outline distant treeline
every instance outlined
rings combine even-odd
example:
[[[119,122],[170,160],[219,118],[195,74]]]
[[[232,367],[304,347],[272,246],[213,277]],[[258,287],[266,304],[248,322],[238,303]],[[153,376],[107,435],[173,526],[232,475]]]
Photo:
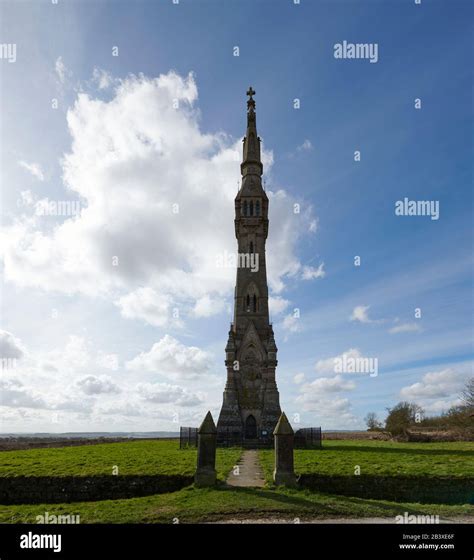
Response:
[[[460,404],[438,415],[426,415],[422,407],[415,403],[403,401],[391,408],[387,408],[388,413],[384,422],[379,421],[375,413],[370,412],[365,419],[369,431],[384,431],[390,433],[392,437],[400,439],[414,439],[411,434],[422,432],[424,427],[429,432],[437,431],[449,433],[449,437],[453,439],[465,439],[474,441],[474,377],[468,380],[460,396]]]

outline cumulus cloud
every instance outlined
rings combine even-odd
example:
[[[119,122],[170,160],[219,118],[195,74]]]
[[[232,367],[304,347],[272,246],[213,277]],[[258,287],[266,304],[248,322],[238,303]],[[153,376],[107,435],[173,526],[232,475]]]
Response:
[[[202,397],[195,393],[190,392],[183,388],[177,385],[172,385],[164,383],[144,383],[138,385],[137,390],[143,399],[152,403],[167,404],[171,403],[177,406],[188,407],[196,406],[202,403]]]
[[[154,344],[150,350],[142,353],[126,363],[127,369],[138,371],[142,370],[159,373],[171,378],[180,379],[193,379],[209,372],[211,360],[211,356],[206,352],[194,346],[185,346],[176,339],[166,334],[161,340]]]
[[[61,161],[65,187],[81,201],[80,215],[66,218],[51,229],[39,216],[23,216],[1,230],[5,279],[20,286],[35,286],[52,291],[112,296],[124,317],[140,319],[155,326],[169,325],[169,311],[176,307],[199,316],[207,316],[217,308],[207,302],[220,302],[232,292],[235,270],[216,266],[216,255],[233,251],[236,246],[233,224],[235,181],[240,176],[241,143],[222,132],[204,133],[200,130],[197,86],[192,73],[185,78],[171,71],[156,78],[130,76],[122,80],[113,80],[113,93],[108,101],[80,92],[74,106],[68,110],[67,121],[72,141],[71,149]],[[303,268],[295,254],[299,240],[316,222],[310,206],[296,216],[293,211],[294,199],[283,189],[268,191],[271,223],[279,223],[269,237],[267,270],[270,287],[276,295],[284,289],[286,278],[296,276]],[[265,150],[262,155],[267,173],[272,169],[273,154]],[[99,87],[109,85],[112,78],[95,72]],[[62,60],[58,59],[56,67],[61,80],[67,74]],[[314,271],[303,269],[303,277],[314,276]]]
[[[465,380],[465,376],[461,374],[452,368],[448,368],[440,371],[430,372],[423,375],[421,381],[402,388],[399,395],[406,400],[414,400],[422,398],[427,398],[432,399],[436,398],[451,397],[457,394],[462,390]]]
[[[94,395],[108,393],[116,393],[120,392],[119,387],[114,383],[110,377],[104,375],[100,376],[89,375],[77,380],[76,384],[82,392],[88,395]]]
[[[224,299],[212,298],[207,294],[197,300],[194,306],[193,310],[193,314],[197,317],[209,317],[217,314],[221,312],[225,307],[225,303]]]
[[[323,429],[335,429],[342,427],[346,429],[360,427],[361,421],[353,414],[351,402],[348,398],[334,396],[328,399],[327,395],[322,396],[316,392],[305,392],[295,399],[296,403],[305,411],[312,413],[313,421],[313,425],[323,425]]]
[[[345,381],[342,376],[338,375],[334,377],[321,377],[316,379],[312,382],[304,385],[302,389],[305,393],[308,392],[312,393],[313,395],[318,394],[329,393],[354,390],[356,386],[353,381]]]
[[[43,408],[47,408],[47,405],[43,398],[30,388],[24,386],[24,385],[21,381],[14,379],[0,379],[0,405],[10,407]]]
[[[172,298],[167,294],[159,293],[150,287],[142,287],[121,297],[115,303],[120,309],[122,317],[133,319],[139,319],[144,321],[150,325],[160,327],[173,325],[178,327],[182,324],[179,318],[179,309],[172,309]]]
[[[332,357],[326,359],[318,360],[315,365],[315,369],[318,374],[334,374],[336,371],[336,364],[344,361],[353,360],[357,361],[365,358],[358,349],[352,348],[336,356]]]

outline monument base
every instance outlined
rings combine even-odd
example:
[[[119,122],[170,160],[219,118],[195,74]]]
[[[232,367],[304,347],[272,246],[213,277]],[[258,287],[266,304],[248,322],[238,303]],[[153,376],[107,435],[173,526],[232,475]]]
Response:
[[[215,469],[198,469],[195,474],[195,485],[198,487],[203,487],[214,486],[217,480],[216,471]]]

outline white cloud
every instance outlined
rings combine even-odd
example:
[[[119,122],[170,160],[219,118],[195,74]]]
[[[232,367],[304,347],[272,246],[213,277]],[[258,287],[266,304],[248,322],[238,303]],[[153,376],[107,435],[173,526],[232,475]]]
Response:
[[[22,216],[1,231],[5,279],[19,286],[35,286],[51,291],[113,297],[125,317],[142,319],[155,326],[169,325],[169,310],[176,307],[183,310],[182,315],[210,313],[205,301],[220,301],[232,294],[235,270],[216,266],[216,255],[236,248],[233,224],[235,181],[240,176],[241,140],[235,141],[224,133],[204,134],[199,127],[200,112],[197,108],[197,87],[192,73],[185,78],[171,72],[154,79],[131,76],[114,84],[114,96],[109,100],[97,99],[82,91],[66,115],[73,146],[61,161],[65,187],[81,200],[81,214],[67,218],[52,229],[36,216]],[[300,237],[307,233],[315,219],[310,205],[299,216],[293,213],[294,200],[282,188],[275,192],[267,191],[270,201],[270,222],[279,224],[269,235],[267,269],[270,288],[277,294],[284,290],[286,277],[295,277],[302,267],[295,253]],[[262,156],[267,174],[271,170],[273,158],[272,152],[264,151]],[[64,78],[67,71],[60,57],[56,65],[59,76]]]
[[[313,148],[313,146],[310,140],[309,139],[305,139],[303,143],[295,148],[300,152],[307,151],[311,151]]]
[[[371,306],[364,306],[360,305],[362,306],[356,306],[353,310],[352,314],[350,318],[351,321],[358,321],[362,323],[370,323],[375,322],[369,318],[368,315],[368,311],[370,307]]]
[[[97,85],[98,89],[101,90],[107,89],[116,83],[116,81],[110,73],[102,69],[95,67],[93,71],[93,80]]]
[[[39,164],[33,162],[31,163],[21,160],[19,160],[18,163],[21,167],[28,171],[29,173],[40,181],[43,182],[45,179],[44,173]],[[26,192],[28,191],[23,191]]]
[[[225,307],[225,302],[223,299],[213,298],[213,299],[207,294],[197,300],[193,309],[193,312],[196,317],[209,317],[220,313]]]
[[[345,381],[341,375],[337,375],[333,377],[320,377],[302,387],[302,391],[305,394],[311,394],[312,396],[335,392],[348,391],[354,390],[356,386],[353,381]]]
[[[271,315],[277,315],[282,313],[286,310],[290,303],[290,301],[279,296],[270,296],[268,302]]]
[[[166,334],[162,339],[153,345],[149,352],[142,353],[126,363],[127,369],[137,371],[142,370],[159,373],[171,378],[180,379],[193,379],[209,372],[211,361],[211,356],[206,352],[196,347],[184,345],[174,338]]]
[[[349,360],[360,360],[364,358],[358,349],[352,348],[336,356],[321,360],[318,360],[315,366],[315,369],[318,374],[335,374],[335,367],[337,362],[342,362],[344,359]]]
[[[167,294],[159,293],[150,287],[142,287],[119,298],[115,303],[120,309],[122,317],[133,319],[140,319],[153,326],[162,327],[162,326],[173,325],[177,327],[181,326],[181,322],[179,319],[179,309],[172,309],[172,298]]]
[[[10,407],[44,408],[48,407],[43,398],[34,391],[24,385],[21,381],[14,379],[0,379],[0,405]]]
[[[103,375],[99,376],[89,375],[77,380],[76,384],[82,392],[88,395],[92,395],[108,393],[116,393],[120,392],[119,387],[114,383],[110,377]]]
[[[327,274],[324,270],[324,263],[322,263],[316,268],[309,266],[303,266],[302,273],[302,279],[305,280],[309,280],[318,278],[322,278]]]
[[[448,368],[440,371],[431,372],[424,374],[421,381],[402,388],[400,392],[401,397],[408,400],[414,400],[422,398],[427,398],[431,399],[436,398],[451,397],[461,392],[465,381],[465,375],[461,374],[452,368]]]
[[[152,384],[150,383],[138,384],[137,389],[142,398],[152,403],[169,404],[173,404],[177,406],[190,407],[200,405],[203,399],[200,395],[188,391],[179,386],[162,383],[158,383]]]
[[[415,323],[405,323],[396,326],[389,329],[389,333],[394,334],[398,333],[415,332],[421,332],[422,330],[421,326],[419,324]]]
[[[307,392],[297,397],[295,401],[304,411],[311,412],[312,421],[310,425],[315,426],[321,425],[323,429],[355,429],[361,427],[361,421],[353,414],[350,400],[343,397],[333,396],[329,399],[327,395],[321,395],[314,392]]]
[[[422,401],[422,407],[426,415],[438,415],[442,413],[446,412],[452,407],[461,405],[462,403],[461,399],[452,399],[448,398],[434,401]]]

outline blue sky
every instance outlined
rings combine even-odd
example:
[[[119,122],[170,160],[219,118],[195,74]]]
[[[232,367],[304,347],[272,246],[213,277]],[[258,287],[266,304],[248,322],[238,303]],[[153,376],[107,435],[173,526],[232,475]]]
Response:
[[[3,431],[174,429],[177,423],[195,425],[209,407],[217,415],[225,379],[224,350],[231,313],[233,271],[214,277],[212,270],[196,260],[233,246],[232,200],[239,176],[237,155],[245,128],[245,91],[250,84],[256,89],[257,123],[266,153],[265,179],[271,206],[268,254],[272,293],[277,302],[272,313],[279,352],[277,375],[283,409],[296,421],[329,429],[360,428],[368,410],[384,416],[386,408],[403,399],[419,402],[429,412],[440,412],[456,402],[462,385],[472,373],[473,298],[472,293],[472,4],[461,1],[308,1],[275,0],[259,1],[65,2],[42,2],[1,2],[2,44],[16,44],[16,62],[0,59],[2,82],[1,162],[2,184],[3,357],[15,360],[4,372]],[[334,374],[327,361],[350,350],[379,360],[379,376]],[[334,45],[343,41],[378,44],[378,61],[334,59]],[[83,215],[35,217],[36,204],[44,200],[81,200]],[[403,199],[439,201],[440,217],[394,215],[395,201]],[[175,223],[166,205],[179,201],[181,222]],[[181,100],[178,113],[162,109],[173,98]],[[115,270],[105,265],[114,254],[122,257]],[[318,277],[305,280],[305,266]],[[292,213],[293,203],[301,204],[300,215]],[[180,311],[179,321],[171,317],[173,308]],[[301,318],[291,318],[296,307]],[[362,266],[353,266],[357,254]]]

